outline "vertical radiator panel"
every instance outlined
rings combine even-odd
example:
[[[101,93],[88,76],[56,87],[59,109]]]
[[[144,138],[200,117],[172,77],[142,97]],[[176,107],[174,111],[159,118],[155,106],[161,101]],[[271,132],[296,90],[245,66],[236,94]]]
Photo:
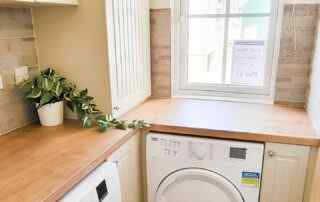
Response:
[[[111,86],[112,106],[121,109],[115,113],[116,115],[120,115],[124,113],[147,98],[151,94],[150,67],[150,35],[149,0],[106,0],[106,14],[108,34],[109,64]]]

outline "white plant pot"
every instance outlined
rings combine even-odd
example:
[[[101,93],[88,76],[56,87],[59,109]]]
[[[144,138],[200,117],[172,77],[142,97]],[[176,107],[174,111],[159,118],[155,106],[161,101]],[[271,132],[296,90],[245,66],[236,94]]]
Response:
[[[63,123],[64,109],[64,103],[65,102],[61,101],[60,102],[49,104],[43,106],[37,110],[41,125],[46,126],[55,126],[60,125]]]

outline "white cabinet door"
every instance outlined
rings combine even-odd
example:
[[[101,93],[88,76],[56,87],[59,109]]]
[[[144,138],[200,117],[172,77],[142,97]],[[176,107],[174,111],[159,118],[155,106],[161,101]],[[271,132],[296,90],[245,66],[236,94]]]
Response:
[[[309,156],[310,148],[306,146],[288,145],[268,143],[266,144],[265,155],[263,173],[261,195],[261,202],[302,202],[303,200],[304,189],[306,177],[306,173]]]
[[[143,195],[141,169],[141,164],[140,141],[140,135],[138,134],[132,138],[124,145],[113,154],[107,161],[112,161],[117,163],[119,173],[121,188],[121,192],[122,202],[143,202]]]

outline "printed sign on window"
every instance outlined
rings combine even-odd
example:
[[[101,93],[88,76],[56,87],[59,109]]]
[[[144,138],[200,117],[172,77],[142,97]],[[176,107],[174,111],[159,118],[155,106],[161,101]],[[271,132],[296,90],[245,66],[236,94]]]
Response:
[[[249,41],[235,40],[233,46],[232,68],[231,71],[231,83],[234,84],[254,86],[262,86],[264,82],[265,74],[265,42],[261,41],[253,40]]]

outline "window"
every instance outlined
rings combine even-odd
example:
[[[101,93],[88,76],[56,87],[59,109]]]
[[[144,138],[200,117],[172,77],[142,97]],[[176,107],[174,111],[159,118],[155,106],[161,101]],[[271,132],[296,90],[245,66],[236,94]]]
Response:
[[[180,9],[175,9],[174,40],[174,59],[178,61],[174,61],[174,94],[215,96],[222,97],[270,97],[273,63],[275,30],[276,26],[276,0],[180,0],[175,6]]]

